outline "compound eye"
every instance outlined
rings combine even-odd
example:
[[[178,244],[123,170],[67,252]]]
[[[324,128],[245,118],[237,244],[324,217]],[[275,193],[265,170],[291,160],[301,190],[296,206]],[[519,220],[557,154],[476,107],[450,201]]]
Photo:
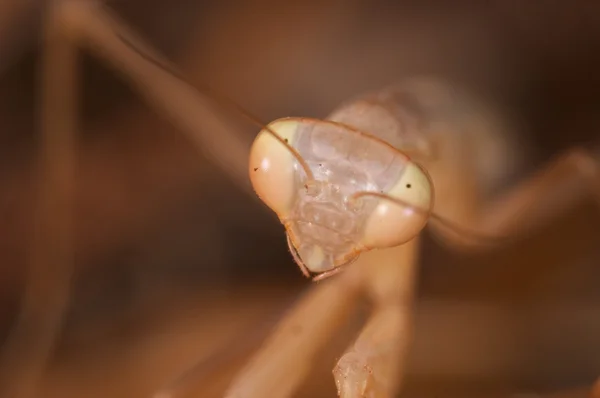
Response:
[[[377,198],[378,203],[373,212],[367,220],[362,242],[367,248],[384,248],[397,246],[413,239],[423,229],[429,218],[429,212],[433,205],[433,191],[431,181],[426,172],[413,162],[409,162],[404,172],[397,182],[386,194],[391,200]]]
[[[263,128],[258,134],[251,148],[249,162],[249,175],[254,190],[260,199],[282,219],[291,211],[296,193],[297,177],[297,160],[287,146],[275,138],[272,133]],[[271,123],[268,128],[279,136],[287,143],[291,143],[295,135],[298,125],[296,121],[288,121],[284,120]]]

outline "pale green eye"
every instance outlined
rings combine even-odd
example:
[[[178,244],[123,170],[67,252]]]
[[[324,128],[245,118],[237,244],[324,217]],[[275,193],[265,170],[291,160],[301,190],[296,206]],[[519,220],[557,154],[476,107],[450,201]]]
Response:
[[[424,227],[428,219],[428,212],[431,208],[433,203],[433,191],[431,181],[425,172],[418,166],[412,162],[408,162],[405,171],[394,186],[385,194],[391,198],[407,204],[406,206],[391,200],[380,199],[378,204],[366,222],[362,243],[369,248],[383,248],[396,246],[407,242],[415,237]]]

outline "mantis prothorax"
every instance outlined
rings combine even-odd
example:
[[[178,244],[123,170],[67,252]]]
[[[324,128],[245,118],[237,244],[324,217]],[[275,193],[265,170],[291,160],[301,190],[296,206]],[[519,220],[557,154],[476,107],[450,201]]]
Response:
[[[399,389],[404,355],[410,336],[410,306],[421,230],[429,224],[439,239],[459,249],[476,249],[514,237],[541,226],[591,194],[600,200],[600,168],[596,159],[581,148],[569,151],[532,177],[492,202],[484,200],[480,183],[502,166],[503,156],[490,160],[486,148],[503,142],[504,136],[492,114],[449,86],[432,79],[410,79],[386,89],[350,101],[332,113],[327,121],[303,118],[281,119],[263,127],[249,152],[237,138],[213,123],[213,129],[205,129],[211,116],[197,117],[203,102],[194,89],[162,66],[168,64],[100,5],[74,1],[56,1],[49,17],[49,36],[59,50],[54,56],[66,55],[71,69],[74,48],[81,45],[97,53],[130,79],[146,97],[169,114],[198,145],[218,154],[223,142],[235,162],[221,162],[231,177],[243,184],[249,175],[257,195],[278,215],[286,229],[292,254],[307,277],[314,272],[319,279],[347,270],[312,289],[280,323],[272,336],[232,383],[227,397],[290,397],[308,374],[312,359],[332,337],[362,296],[370,299],[375,309],[354,343],[339,360],[333,372],[340,397],[393,397]],[[50,337],[26,357],[32,361],[21,368],[17,383],[34,378],[40,367],[33,362],[43,360],[49,351]],[[60,301],[42,331],[54,335],[64,303]],[[65,243],[55,260],[68,262]],[[48,129],[47,134],[58,134],[60,129]],[[203,94],[220,99],[207,89]],[[50,85],[48,90],[56,92],[60,88]],[[14,395],[26,397],[29,390]],[[30,311],[39,310],[33,302]],[[71,124],[62,133],[73,130]],[[510,157],[509,150],[500,153]]]

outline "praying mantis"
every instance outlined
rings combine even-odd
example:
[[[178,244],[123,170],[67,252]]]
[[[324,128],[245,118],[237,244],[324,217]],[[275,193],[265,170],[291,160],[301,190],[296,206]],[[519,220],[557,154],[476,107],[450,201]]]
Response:
[[[362,95],[332,111],[327,121],[304,118],[287,118],[262,127],[250,151],[210,115],[199,116],[203,102],[193,88],[161,66],[169,64],[106,10],[96,3],[57,1],[50,12],[47,30],[48,49],[48,68],[66,76],[72,73],[75,47],[88,47],[126,75],[151,102],[165,110],[191,139],[209,153],[224,145],[235,159],[249,159],[248,163],[220,164],[234,180],[250,179],[257,197],[277,214],[287,233],[291,253],[305,275],[321,281],[283,319],[261,349],[232,382],[226,397],[290,397],[309,373],[311,360],[336,332],[360,298],[367,297],[372,302],[372,314],[354,342],[339,359],[333,372],[340,397],[392,397],[399,391],[404,355],[410,341],[410,315],[421,230],[428,226],[439,240],[457,249],[478,250],[516,238],[552,220],[587,196],[600,197],[600,168],[596,156],[580,148],[568,151],[529,179],[490,202],[484,195],[483,186],[511,154],[508,149],[495,159],[486,148],[502,147],[505,137],[492,113],[455,89],[430,78],[410,79],[379,91]],[[67,181],[73,163],[67,152],[73,142],[74,124],[68,107],[74,103],[71,87],[54,87],[47,81],[50,94],[64,91],[58,105],[60,112],[47,112],[46,149],[63,160],[48,169],[47,194],[59,216],[67,217],[68,201],[61,201],[71,190]],[[69,233],[65,228],[57,233],[49,255],[56,264],[69,264]],[[50,339],[36,347],[43,353]],[[48,320],[52,327],[60,318]],[[161,60],[159,65],[148,60]]]

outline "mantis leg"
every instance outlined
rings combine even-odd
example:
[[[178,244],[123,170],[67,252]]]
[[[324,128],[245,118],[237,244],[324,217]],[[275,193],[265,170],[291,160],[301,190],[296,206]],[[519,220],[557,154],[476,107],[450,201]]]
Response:
[[[417,238],[406,244],[395,248],[366,253],[359,261],[367,293],[373,303],[373,311],[369,320],[357,338],[340,359],[333,371],[339,396],[345,398],[363,397],[388,398],[396,396],[400,386],[404,357],[410,341],[412,323],[411,314],[418,257],[419,238]]]
[[[572,149],[560,155],[537,172],[494,200],[483,200],[472,178],[473,172],[466,169],[464,163],[448,167],[436,177],[446,180],[439,184],[453,185],[453,195],[440,195],[437,200],[436,211],[440,216],[469,231],[474,231],[482,237],[503,238],[517,238],[542,227],[571,209],[588,199],[595,198],[600,204],[600,162],[584,149]],[[476,249],[485,246],[484,240],[472,239],[458,231],[447,228],[434,220],[431,226],[443,242],[459,249]]]
[[[73,268],[72,204],[75,185],[75,139],[77,99],[76,92],[77,58],[75,49],[64,39],[57,16],[51,11],[44,25],[44,48],[42,62],[41,136],[39,146],[37,199],[31,243],[29,249],[29,264],[26,283],[19,315],[3,348],[0,360],[0,395],[18,398],[28,398],[36,395],[39,380],[44,371],[62,327],[62,322],[67,311]]]
[[[231,398],[246,398],[272,396],[285,398],[292,395],[308,375],[316,355],[330,340],[343,323],[344,324],[355,307],[360,296],[359,282],[357,268],[353,268],[335,278],[325,281],[311,289],[307,294],[278,324],[276,329],[263,346],[231,384],[226,397]]]
[[[338,330],[347,322],[362,296],[360,281],[362,275],[358,268],[353,268],[335,278],[316,284],[310,289],[281,318],[278,314],[276,327],[256,353],[251,356],[250,360],[229,384],[225,397],[238,398],[249,398],[270,396],[289,397],[294,394],[308,376],[319,353],[333,338]],[[177,379],[154,394],[153,398],[169,398],[186,397],[198,391],[200,387],[219,371],[219,362],[230,362],[247,356],[247,352],[257,344],[264,333],[255,334],[244,329],[232,344],[215,353],[214,357],[201,359],[198,364]],[[269,329],[272,323],[268,321]]]
[[[127,78],[134,88],[152,105],[166,114],[170,119],[191,142],[241,188],[250,198],[257,199],[249,185],[247,176],[248,152],[251,141],[235,133],[224,119],[216,116],[214,111],[210,108],[211,98],[207,91],[193,86],[175,74],[176,68],[130,29],[116,16],[100,4],[92,1],[58,0],[57,7],[66,38],[72,46],[88,50],[94,55],[98,56],[117,72]]]

